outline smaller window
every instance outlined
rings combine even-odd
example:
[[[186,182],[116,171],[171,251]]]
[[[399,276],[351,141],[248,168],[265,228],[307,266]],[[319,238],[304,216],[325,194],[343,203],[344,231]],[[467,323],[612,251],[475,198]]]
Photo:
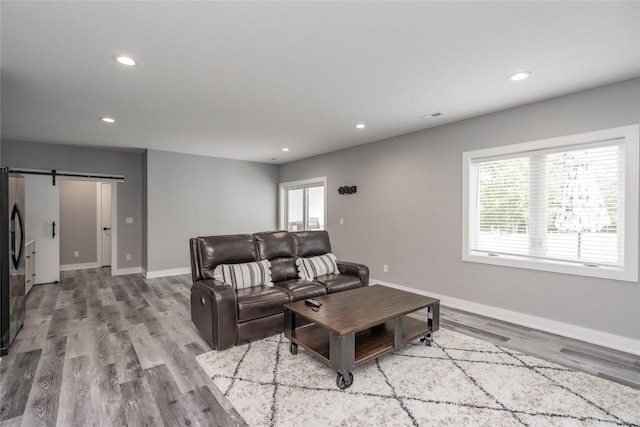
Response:
[[[631,281],[638,281],[638,126],[636,125],[545,140],[492,148],[464,153],[463,248],[463,260],[485,263]]]
[[[325,230],[326,206],[326,177],[321,177],[312,179],[283,183],[280,184],[280,228],[290,231],[319,230]]]

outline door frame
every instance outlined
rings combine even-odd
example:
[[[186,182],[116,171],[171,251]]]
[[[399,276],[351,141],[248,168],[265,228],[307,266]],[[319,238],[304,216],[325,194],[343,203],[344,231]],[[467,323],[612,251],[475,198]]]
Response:
[[[118,267],[117,246],[118,238],[117,240],[118,232],[117,197],[118,181],[111,181],[112,185],[111,192],[111,209],[112,227],[111,262],[111,275],[114,276],[119,275],[130,274],[132,273],[125,269],[119,270]],[[141,268],[139,267],[135,269],[139,273]]]
[[[97,217],[96,221],[97,243],[97,259],[96,261],[97,267],[103,267],[102,262],[102,240],[103,236],[102,229],[102,184],[111,184],[111,253],[112,259],[111,262],[111,266],[113,266],[114,252],[114,242],[117,242],[116,233],[114,229],[114,222],[115,214],[113,209],[114,199],[113,192],[117,182],[109,181],[96,181],[96,207]]]
[[[114,219],[117,218],[117,205],[116,207],[117,194],[116,190],[118,181],[106,179],[98,180],[98,178],[87,178],[71,176],[65,177],[60,176],[59,180],[78,181],[90,181],[95,183],[96,189],[96,235],[97,239],[96,246],[96,262],[83,265],[72,265],[72,267],[93,268],[100,268],[102,259],[101,234],[101,219],[102,215],[101,210],[101,183],[111,183],[111,203],[112,225],[112,237],[111,252],[112,256],[111,275],[115,275],[117,250],[117,230]],[[74,270],[77,268],[68,268],[64,270]],[[60,271],[65,271],[61,269]]]
[[[99,267],[102,263],[102,244],[101,240],[102,236],[101,231],[102,226],[101,197],[101,186],[103,182],[110,182],[111,186],[111,275],[114,276],[118,274],[117,269],[117,244],[118,240],[117,235],[117,181],[96,181],[97,211],[97,231],[98,235],[97,244],[97,257],[96,261]]]

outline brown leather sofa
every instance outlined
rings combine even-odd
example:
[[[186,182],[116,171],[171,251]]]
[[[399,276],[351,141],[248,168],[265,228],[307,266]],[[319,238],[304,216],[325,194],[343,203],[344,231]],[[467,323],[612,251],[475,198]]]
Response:
[[[242,343],[282,332],[284,327],[283,304],[369,285],[369,271],[366,265],[337,261],[339,273],[320,276],[311,281],[299,279],[295,261],[297,257],[312,257],[332,252],[327,231],[308,231],[298,232],[276,231],[250,234],[199,237],[190,239],[191,268],[193,281],[191,292],[191,312],[193,322],[204,338],[217,350],[223,350]],[[213,274],[215,267],[221,264],[234,264],[259,261],[267,259],[271,262],[271,275],[274,286],[257,286],[238,290],[220,281],[215,280]]]

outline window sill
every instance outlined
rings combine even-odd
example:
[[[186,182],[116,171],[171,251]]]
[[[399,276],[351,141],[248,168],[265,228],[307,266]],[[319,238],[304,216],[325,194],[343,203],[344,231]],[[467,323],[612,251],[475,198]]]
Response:
[[[602,266],[596,266],[567,262],[547,260],[533,260],[527,257],[521,257],[510,255],[490,255],[480,252],[463,253],[462,261],[477,263],[534,270],[599,278],[632,282],[638,282],[638,272],[637,267],[628,269]]]

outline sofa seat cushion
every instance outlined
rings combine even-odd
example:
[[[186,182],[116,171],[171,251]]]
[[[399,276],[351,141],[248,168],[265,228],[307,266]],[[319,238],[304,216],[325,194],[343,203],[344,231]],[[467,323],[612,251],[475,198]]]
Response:
[[[359,278],[355,276],[347,274],[331,274],[317,277],[315,281],[321,284],[326,287],[329,294],[357,288],[361,285]]]
[[[238,310],[238,321],[246,321],[283,312],[283,304],[289,303],[289,294],[284,290],[277,287],[262,286],[250,287],[252,288],[238,289],[236,295]]]
[[[291,302],[324,295],[328,294],[326,288],[321,284],[309,281],[297,279],[293,279],[275,283],[275,287],[278,287],[284,290],[289,294]]]

